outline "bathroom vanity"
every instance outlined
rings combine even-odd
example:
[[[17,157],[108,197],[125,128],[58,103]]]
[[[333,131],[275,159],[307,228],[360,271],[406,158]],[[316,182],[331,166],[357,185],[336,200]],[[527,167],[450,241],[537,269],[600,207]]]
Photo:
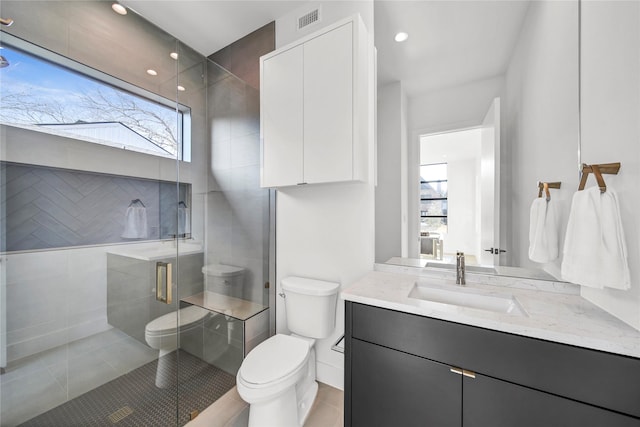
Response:
[[[530,284],[512,288],[480,284],[458,289],[446,279],[374,271],[344,291],[341,296],[346,300],[345,325],[345,426],[476,426],[480,427],[599,426],[615,427],[640,426],[640,333],[592,305],[567,288],[532,289]],[[520,311],[497,305],[481,306],[486,296],[500,300],[514,298]],[[437,294],[440,289],[464,295],[454,303],[446,294]],[[425,287],[434,292],[419,294],[415,289]]]

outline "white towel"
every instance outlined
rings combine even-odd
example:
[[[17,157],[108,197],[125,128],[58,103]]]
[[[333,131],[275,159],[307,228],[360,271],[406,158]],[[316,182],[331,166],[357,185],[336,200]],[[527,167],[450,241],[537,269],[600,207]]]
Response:
[[[147,238],[147,215],[145,207],[136,206],[132,206],[127,208],[125,215],[125,226],[122,238],[134,239]]]
[[[558,214],[556,204],[551,200],[547,200],[544,198],[536,198],[532,203],[530,211],[529,253],[529,257],[532,261],[540,263],[547,263],[556,259],[559,253],[558,244],[559,227]]]
[[[601,193],[598,187],[592,187],[585,190],[576,192],[573,197],[567,228],[561,270],[563,279],[580,285],[598,288],[608,287],[625,290],[630,288],[630,276],[627,258],[627,252],[620,214],[617,196],[614,190],[608,187],[606,193]]]
[[[178,206],[178,235],[182,235],[191,233],[190,220],[190,209],[182,206]]]

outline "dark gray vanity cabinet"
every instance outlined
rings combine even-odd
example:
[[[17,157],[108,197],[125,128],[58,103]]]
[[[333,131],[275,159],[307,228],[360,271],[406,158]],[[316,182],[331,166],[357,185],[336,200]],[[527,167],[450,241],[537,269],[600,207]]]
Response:
[[[345,426],[395,426],[534,427],[640,427],[640,359],[628,357],[414,315],[351,302],[347,302],[345,316]]]
[[[447,365],[363,341],[352,339],[351,400],[351,417],[353,426],[431,426],[452,427],[461,425],[461,415],[460,410],[462,402],[461,388],[462,384],[461,376],[451,374]],[[434,405],[439,410],[433,411]]]

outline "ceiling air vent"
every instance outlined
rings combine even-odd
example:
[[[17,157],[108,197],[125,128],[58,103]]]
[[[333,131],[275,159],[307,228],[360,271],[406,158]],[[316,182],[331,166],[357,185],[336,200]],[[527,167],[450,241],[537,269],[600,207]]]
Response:
[[[303,15],[298,18],[298,31],[320,20],[320,10],[321,9],[317,8]]]

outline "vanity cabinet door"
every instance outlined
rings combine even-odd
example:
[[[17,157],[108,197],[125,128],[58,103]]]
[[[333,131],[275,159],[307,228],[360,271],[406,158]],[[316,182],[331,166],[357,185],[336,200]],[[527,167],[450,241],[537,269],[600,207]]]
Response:
[[[463,377],[463,426],[468,427],[538,427],[542,426],[549,427],[640,427],[640,420],[603,409],[507,382],[479,375],[474,378]]]
[[[355,427],[423,426],[446,427],[461,427],[462,385],[462,376],[451,372],[449,366],[356,339],[352,339],[351,382],[351,416],[345,425]]]

